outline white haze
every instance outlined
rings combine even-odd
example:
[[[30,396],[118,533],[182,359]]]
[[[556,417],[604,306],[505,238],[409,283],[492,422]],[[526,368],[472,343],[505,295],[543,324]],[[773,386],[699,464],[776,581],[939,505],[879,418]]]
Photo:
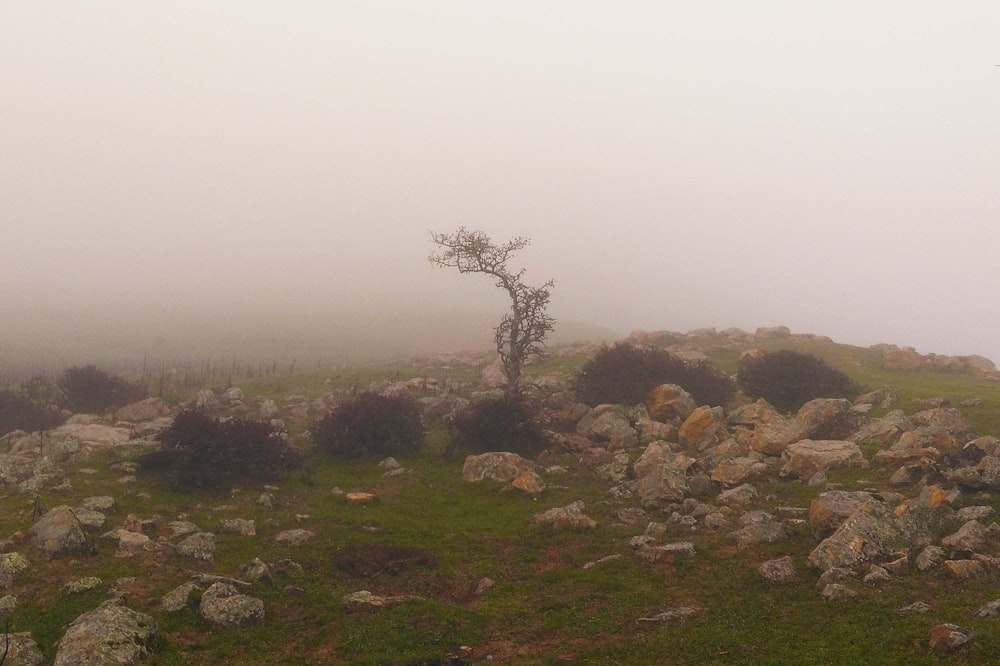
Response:
[[[254,318],[368,322],[359,337],[429,335],[427,321],[499,316],[505,301],[487,279],[430,268],[428,230],[482,229],[499,241],[521,234],[534,242],[519,258],[531,283],[555,278],[551,311],[560,321],[598,325],[614,331],[785,325],[857,345],[890,342],[944,354],[982,354],[1000,362],[997,250],[1000,214],[1000,4],[994,0],[938,1],[600,2],[347,2],[145,2],[0,2],[0,306],[5,356],[17,355],[19,341],[62,340],[84,322],[98,321],[106,334],[140,331],[135,347],[149,346],[156,331],[177,339],[198,326],[253,326]],[[408,322],[376,330],[392,313]]]

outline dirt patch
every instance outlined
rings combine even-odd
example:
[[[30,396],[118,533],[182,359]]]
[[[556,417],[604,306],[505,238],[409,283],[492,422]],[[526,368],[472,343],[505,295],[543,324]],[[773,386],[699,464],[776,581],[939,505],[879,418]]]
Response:
[[[388,544],[375,544],[361,545],[351,544],[333,557],[333,564],[338,571],[359,577],[372,577],[378,575],[396,575],[406,570],[420,567],[427,568],[438,568],[440,559],[429,550],[399,546]]]

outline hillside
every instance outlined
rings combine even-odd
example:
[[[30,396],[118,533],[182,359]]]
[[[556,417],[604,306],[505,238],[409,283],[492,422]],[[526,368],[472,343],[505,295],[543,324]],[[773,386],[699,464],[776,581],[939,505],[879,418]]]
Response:
[[[0,481],[3,485],[0,569],[8,596],[0,600],[21,653],[5,663],[113,663],[93,657],[95,646],[114,643],[117,663],[314,664],[697,664],[850,663],[885,664],[990,663],[999,659],[1000,527],[993,521],[1000,506],[1000,380],[985,358],[924,356],[890,345],[860,348],[779,328],[754,331],[634,332],[628,340],[671,350],[734,374],[744,351],[790,349],[819,356],[862,386],[856,401],[818,400],[786,415],[746,398],[729,405],[578,405],[572,395],[572,378],[600,344],[562,344],[528,367],[530,391],[545,406],[552,445],[534,460],[518,461],[517,484],[492,457],[443,456],[451,437],[439,417],[480,391],[492,354],[427,353],[406,362],[228,376],[172,375],[162,387],[166,402],[151,401],[114,414],[78,415],[44,435],[20,433],[1,438]],[[185,404],[220,414],[280,419],[307,463],[276,482],[245,484],[210,493],[174,490],[138,467],[137,456],[159,447],[152,439]],[[306,427],[326,411],[364,388],[417,398],[430,428],[424,448],[395,460],[335,461],[315,453]]]

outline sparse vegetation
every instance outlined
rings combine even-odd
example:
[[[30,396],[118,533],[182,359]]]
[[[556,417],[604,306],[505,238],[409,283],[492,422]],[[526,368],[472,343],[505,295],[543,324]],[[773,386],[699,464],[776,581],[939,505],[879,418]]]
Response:
[[[423,444],[426,430],[417,407],[410,397],[403,395],[386,396],[371,392],[364,392],[341,404],[310,428],[310,432],[319,451],[333,457],[354,459],[378,456],[395,456],[416,450]]]
[[[518,237],[497,246],[485,233],[460,227],[454,234],[431,232],[431,241],[442,250],[429,256],[431,262],[437,266],[457,268],[460,273],[480,273],[496,279],[497,286],[507,292],[511,303],[510,312],[505,314],[495,329],[495,342],[508,382],[508,393],[517,393],[523,366],[529,357],[542,351],[546,339],[554,326],[554,320],[547,313],[553,279],[538,287],[530,287],[523,282],[524,269],[512,273],[507,265],[513,254],[529,245],[529,238]]]
[[[763,398],[779,410],[794,411],[810,400],[817,398],[846,398],[855,396],[860,391],[849,376],[833,367],[823,360],[815,356],[786,349],[777,351],[750,355],[741,360],[741,366],[737,377],[740,387],[748,394],[756,398]]]
[[[141,458],[141,469],[147,472],[164,474],[171,485],[180,489],[208,490],[227,489],[234,484],[275,482],[280,479],[284,472],[298,467],[301,461],[298,452],[290,446],[285,433],[269,422],[250,419],[221,419],[197,410],[189,410],[178,414],[172,425],[160,435],[161,450]]]
[[[142,399],[145,395],[145,390],[140,386],[128,383],[120,377],[114,376],[92,365],[87,365],[82,367],[76,366],[66,369],[57,383],[64,394],[66,407],[75,412],[101,414],[113,408],[122,406],[131,402]]]
[[[478,454],[491,451],[509,451],[527,457],[534,457],[547,447],[549,443],[538,420],[538,410],[525,396],[505,394],[504,396],[476,401],[456,416],[452,423],[452,450]]]
[[[60,413],[60,405],[63,400],[58,387],[42,377],[36,376],[24,383],[7,389],[0,390],[0,435],[18,429],[28,431],[35,431],[49,429],[62,423],[64,418]]]
[[[658,385],[668,383],[679,385],[691,394],[697,404],[714,406],[723,405],[732,397],[734,390],[733,382],[726,374],[706,362],[688,362],[663,349],[655,347],[638,347],[623,342],[602,349],[583,365],[575,379],[575,388],[578,400],[590,405],[605,403],[634,405],[644,401],[651,389]]]

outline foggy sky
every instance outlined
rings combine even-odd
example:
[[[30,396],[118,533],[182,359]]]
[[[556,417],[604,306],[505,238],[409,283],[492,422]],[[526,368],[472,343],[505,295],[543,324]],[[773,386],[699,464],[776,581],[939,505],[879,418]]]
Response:
[[[922,353],[981,354],[1000,362],[1000,267],[1000,2],[974,1],[560,2],[258,2],[44,2],[0,1],[0,309],[33,302],[68,310],[158,312],[186,311],[279,312],[501,312],[506,303],[488,279],[430,267],[428,230],[482,229],[499,241],[521,234],[534,241],[516,260],[532,284],[555,278],[550,312],[559,319],[595,323],[617,331],[784,325],[855,344],[886,342],[916,346]]]

